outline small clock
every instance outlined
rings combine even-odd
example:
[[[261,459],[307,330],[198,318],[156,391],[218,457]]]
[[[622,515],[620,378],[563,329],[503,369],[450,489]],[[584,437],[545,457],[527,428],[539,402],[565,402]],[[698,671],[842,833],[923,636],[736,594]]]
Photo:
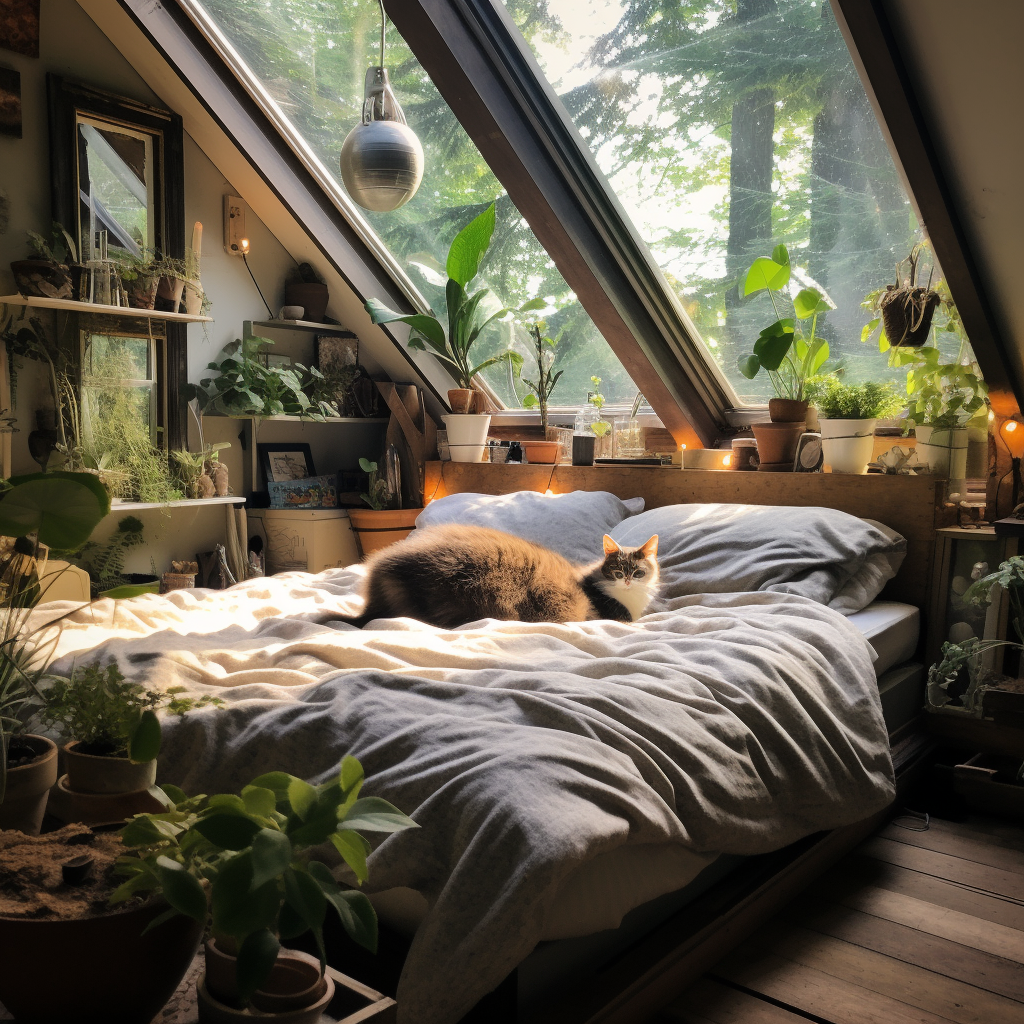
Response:
[[[799,437],[794,463],[793,471],[806,473],[815,472],[822,472],[824,462],[823,449],[820,432],[805,432]]]

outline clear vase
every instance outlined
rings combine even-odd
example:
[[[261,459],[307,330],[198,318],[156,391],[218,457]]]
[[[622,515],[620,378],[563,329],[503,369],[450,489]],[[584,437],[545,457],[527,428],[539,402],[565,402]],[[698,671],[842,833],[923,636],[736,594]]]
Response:
[[[615,444],[616,456],[624,458],[639,458],[645,454],[645,448],[643,431],[637,418],[631,417],[617,420],[615,424]]]

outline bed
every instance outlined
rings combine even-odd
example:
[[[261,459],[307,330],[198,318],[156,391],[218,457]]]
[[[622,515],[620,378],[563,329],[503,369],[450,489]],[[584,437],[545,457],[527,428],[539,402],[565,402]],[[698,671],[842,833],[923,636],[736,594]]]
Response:
[[[606,526],[620,543],[638,543],[658,531],[666,583],[663,602],[637,623],[530,624],[484,620],[450,632],[407,620],[381,620],[361,632],[336,619],[358,612],[362,567],[252,581],[226,591],[182,591],[121,602],[101,601],[69,616],[60,640],[58,672],[84,660],[116,659],[126,676],[222,695],[227,704],[166,723],[159,779],[201,793],[237,789],[265,770],[280,769],[320,782],[347,752],[360,757],[370,780],[366,791],[387,798],[415,817],[422,828],[390,837],[370,857],[370,882],[380,913],[416,929],[398,992],[401,1022],[452,1024],[516,968],[542,993],[551,947],[615,931],[624,919],[725,870],[736,859],[770,852],[813,833],[862,821],[893,800],[893,775],[875,665],[883,676],[917,647],[915,610],[871,603],[902,558],[902,539],[882,526],[824,509],[768,510],[747,506],[677,506],[638,513],[635,506],[593,508],[592,491],[569,512],[560,545],[597,545]],[[553,529],[558,501],[502,519],[508,529]],[[438,502],[427,520],[471,521],[459,502]],[[50,604],[38,616],[66,610]]]

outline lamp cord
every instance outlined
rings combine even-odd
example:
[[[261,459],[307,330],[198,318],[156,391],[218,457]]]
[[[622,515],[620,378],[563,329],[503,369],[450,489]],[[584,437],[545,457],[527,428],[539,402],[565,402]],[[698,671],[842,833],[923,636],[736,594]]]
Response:
[[[386,17],[383,0],[379,0],[381,16],[380,54],[380,67],[383,68],[385,59],[385,39]]]
[[[242,255],[243,261],[250,276],[268,312],[270,320],[274,320],[274,315],[254,276],[252,271],[248,264],[246,255],[243,251]]]

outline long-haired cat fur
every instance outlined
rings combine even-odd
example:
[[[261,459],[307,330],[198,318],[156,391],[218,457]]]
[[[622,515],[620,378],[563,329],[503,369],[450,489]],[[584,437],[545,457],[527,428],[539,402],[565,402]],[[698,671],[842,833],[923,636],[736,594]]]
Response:
[[[346,620],[360,627],[375,618],[409,617],[443,628],[454,628],[478,619],[491,618],[529,622],[573,622],[591,619],[612,619],[628,622],[640,617],[656,594],[658,578],[656,534],[638,548],[622,548],[607,534],[603,540],[605,558],[586,566],[576,565],[551,550],[501,531],[475,526],[445,525],[416,530],[407,538],[378,552],[367,561],[366,606],[363,615]]]

